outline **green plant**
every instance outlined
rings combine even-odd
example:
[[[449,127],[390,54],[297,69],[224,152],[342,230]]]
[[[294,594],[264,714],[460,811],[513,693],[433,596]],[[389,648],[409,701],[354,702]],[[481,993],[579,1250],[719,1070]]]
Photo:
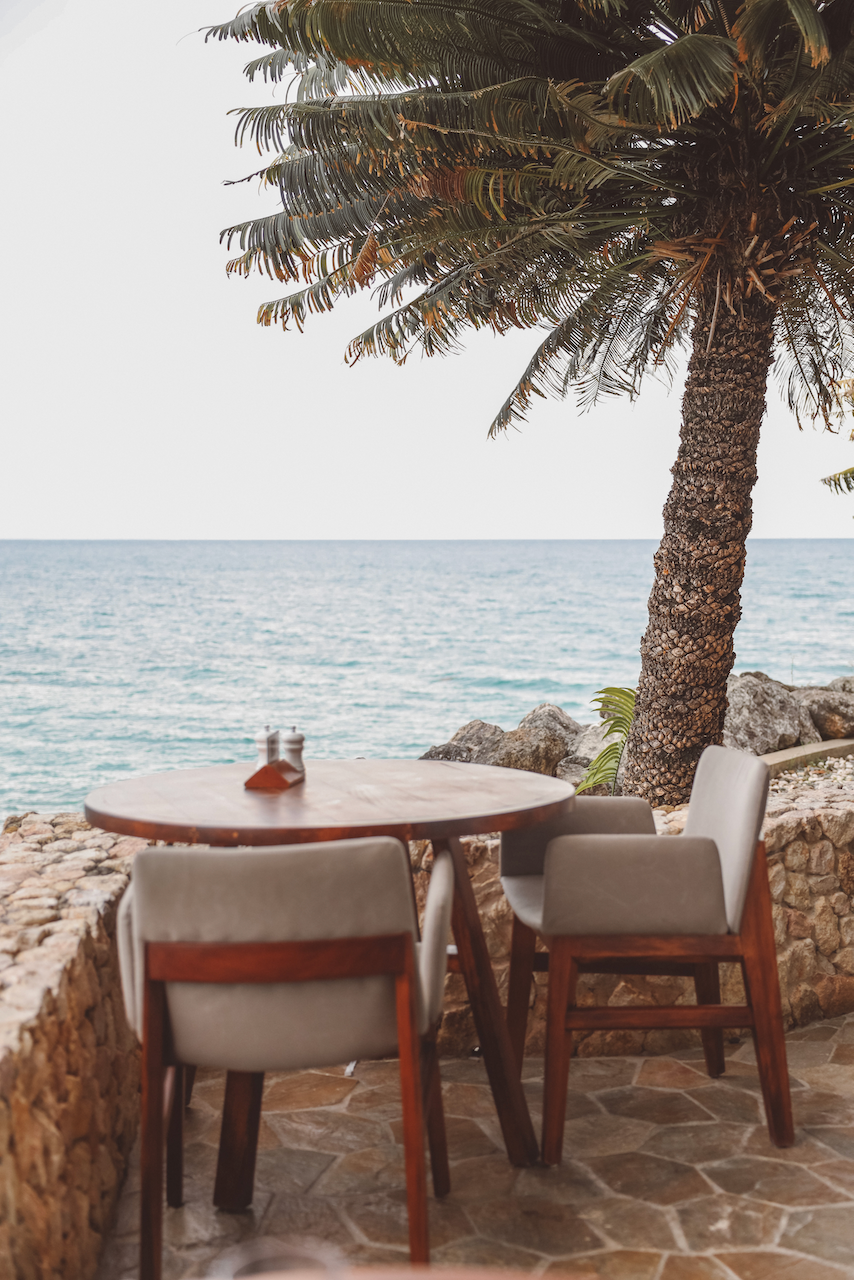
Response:
[[[594,787],[604,785],[610,787],[611,795],[615,793],[618,774],[634,713],[636,694],[632,688],[606,687],[595,694],[591,701],[598,708],[605,727],[610,735],[616,735],[613,741],[607,743],[590,764],[575,789],[577,794]]]

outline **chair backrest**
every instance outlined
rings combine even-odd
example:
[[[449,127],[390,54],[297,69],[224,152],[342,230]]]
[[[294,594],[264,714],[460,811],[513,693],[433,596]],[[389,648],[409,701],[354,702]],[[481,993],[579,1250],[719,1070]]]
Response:
[[[500,849],[500,876],[543,875],[546,847],[554,837],[565,835],[612,834],[656,834],[652,810],[646,801],[638,797],[600,797],[582,796],[576,798],[569,811],[535,826],[502,833]]]
[[[695,774],[684,835],[709,837],[715,841],[720,859],[728,926],[732,932],[739,933],[750,874],[765,812],[770,777],[767,765],[758,757],[717,746],[708,746],[702,754]]]
[[[380,838],[248,850],[149,848],[136,855],[130,897],[123,903],[119,934],[126,1002],[137,1031],[141,1025],[144,951],[145,942],[249,942],[318,940],[417,932],[408,855],[398,839]],[[195,1065],[250,1071],[326,1065],[393,1053],[398,1045],[393,977],[366,978],[265,985],[166,984],[171,1029],[178,1059]]]

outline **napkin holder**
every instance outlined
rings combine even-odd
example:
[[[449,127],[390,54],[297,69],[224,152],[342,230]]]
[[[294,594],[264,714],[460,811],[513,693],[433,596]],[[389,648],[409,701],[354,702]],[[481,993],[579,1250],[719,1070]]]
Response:
[[[305,771],[297,770],[294,766],[284,759],[278,759],[267,763],[260,768],[247,779],[244,784],[245,789],[275,791],[284,791],[303,782],[305,778]]]

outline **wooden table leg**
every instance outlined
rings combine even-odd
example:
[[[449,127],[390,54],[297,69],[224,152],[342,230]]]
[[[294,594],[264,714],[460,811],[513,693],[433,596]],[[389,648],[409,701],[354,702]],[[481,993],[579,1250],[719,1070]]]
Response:
[[[449,851],[454,865],[455,889],[452,916],[452,929],[486,1068],[510,1161],[517,1166],[533,1165],[538,1160],[539,1150],[518,1071],[515,1064],[511,1043],[490,960],[465,859],[459,839],[451,837],[434,841],[434,850],[445,846]]]
[[[255,1166],[262,1102],[264,1074],[228,1071],[227,1075],[214,1194],[214,1206],[226,1211],[237,1212],[244,1210],[252,1203]]]

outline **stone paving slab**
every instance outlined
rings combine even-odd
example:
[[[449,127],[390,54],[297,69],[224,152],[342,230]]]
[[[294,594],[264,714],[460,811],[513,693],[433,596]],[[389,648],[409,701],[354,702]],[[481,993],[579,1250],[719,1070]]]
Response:
[[[709,1082],[699,1050],[689,1049],[668,1057],[573,1060],[564,1162],[559,1168],[514,1169],[506,1160],[483,1066],[478,1059],[442,1061],[453,1189],[445,1201],[430,1200],[431,1259],[435,1264],[500,1267],[584,1280],[854,1280],[854,1066],[845,1050],[854,1047],[854,1015],[796,1030],[788,1038],[798,1142],[791,1150],[776,1150],[767,1137],[751,1041],[729,1043],[727,1075]],[[263,1236],[357,1266],[407,1262],[405,1186],[396,1062],[365,1062],[348,1079],[341,1068],[267,1075],[254,1204],[245,1214],[221,1213],[211,1203],[224,1081],[222,1073],[200,1071],[186,1124],[186,1204],[165,1214],[164,1280],[221,1275],[223,1257],[240,1258],[240,1246]],[[134,1161],[122,1194],[116,1225],[106,1245],[96,1280],[137,1280],[138,1169]],[[523,1079],[535,1123],[541,1121],[542,1059],[526,1059]]]

